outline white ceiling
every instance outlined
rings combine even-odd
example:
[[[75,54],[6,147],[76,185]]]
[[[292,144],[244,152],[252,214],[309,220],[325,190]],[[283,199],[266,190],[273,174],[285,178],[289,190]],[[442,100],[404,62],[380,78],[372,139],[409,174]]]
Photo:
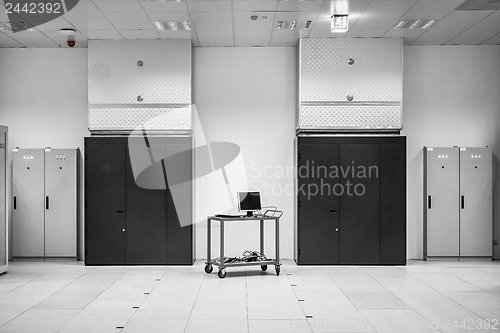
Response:
[[[25,31],[14,33],[6,31],[0,32],[0,47],[14,48],[19,47],[67,47],[67,36],[62,35],[59,30],[65,28],[75,29],[76,47],[88,47],[88,40],[99,39],[151,39],[172,38],[191,39],[193,46],[209,47],[214,46],[273,46],[296,45],[299,37],[404,37],[404,45],[464,44],[469,45],[489,44],[500,45],[500,10],[455,10],[464,0],[249,0],[99,0],[80,0],[76,7],[61,17],[36,27],[35,31]],[[349,18],[349,31],[343,35],[330,33],[330,17],[338,5],[348,6]],[[393,29],[401,19],[420,19],[438,19],[437,23],[427,29]],[[155,26],[154,21],[189,21],[192,31],[159,31]],[[310,28],[289,30],[275,29],[278,20],[312,21]],[[3,6],[0,2],[0,22],[9,22]],[[500,7],[499,0],[472,0],[492,4],[495,9]],[[250,19],[253,14],[259,17],[254,21]]]

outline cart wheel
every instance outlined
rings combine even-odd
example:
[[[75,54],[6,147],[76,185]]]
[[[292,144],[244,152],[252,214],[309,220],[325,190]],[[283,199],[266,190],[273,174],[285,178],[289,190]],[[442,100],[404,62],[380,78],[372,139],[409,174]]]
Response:
[[[207,264],[205,267],[205,271],[208,275],[209,274],[213,271],[213,267],[212,264]]]
[[[280,266],[278,265],[275,266],[276,274],[278,277],[280,273]]]
[[[226,273],[225,269],[220,269],[222,270],[219,270],[218,275],[220,279],[221,277],[221,279],[226,277]]]
[[[261,267],[262,271],[266,271],[267,269],[267,265],[261,265]]]

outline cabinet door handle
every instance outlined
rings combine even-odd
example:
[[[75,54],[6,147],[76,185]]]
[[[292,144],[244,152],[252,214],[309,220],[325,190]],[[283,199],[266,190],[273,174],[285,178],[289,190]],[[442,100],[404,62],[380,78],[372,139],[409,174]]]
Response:
[[[431,209],[432,207],[432,202],[431,195],[429,195],[428,198],[428,209]]]
[[[328,212],[333,213],[337,213],[337,210],[331,210]]]
[[[46,196],[46,210],[50,209],[49,208],[49,196]]]
[[[13,209],[16,210],[17,206],[17,198],[18,197],[14,196]]]
[[[465,199],[463,195],[461,197],[461,209],[464,209],[465,203]]]
[[[121,210],[116,210],[117,213],[122,213],[125,211]]]

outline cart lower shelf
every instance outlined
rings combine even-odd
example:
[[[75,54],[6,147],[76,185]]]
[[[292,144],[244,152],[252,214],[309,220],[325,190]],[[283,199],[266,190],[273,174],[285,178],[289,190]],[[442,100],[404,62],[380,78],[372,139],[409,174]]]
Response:
[[[260,265],[262,271],[266,271],[269,265],[275,265],[276,276],[279,276],[280,272],[280,268],[281,264],[276,260],[257,261],[249,262],[243,262],[223,263],[221,264],[219,260],[207,260],[205,267],[205,272],[208,274],[212,273],[213,269],[213,265],[219,268],[218,274],[219,278],[225,278],[227,274],[226,272],[226,268],[231,267],[254,266]]]

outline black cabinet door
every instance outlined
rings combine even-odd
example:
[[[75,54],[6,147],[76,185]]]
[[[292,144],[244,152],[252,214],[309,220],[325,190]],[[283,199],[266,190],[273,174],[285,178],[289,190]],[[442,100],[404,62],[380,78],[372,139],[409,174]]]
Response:
[[[380,264],[380,227],[380,195],[379,176],[380,160],[379,144],[340,144],[340,163],[341,181],[344,191],[340,198],[340,264]]]
[[[335,168],[339,163],[339,145],[333,144],[301,144],[298,148],[299,157],[298,162],[298,217],[299,221],[298,230],[298,249],[299,253],[298,264],[339,264],[339,234],[337,230],[339,226],[339,197],[335,193],[339,193],[339,179],[335,173]]]
[[[127,209],[127,250],[126,252],[128,264],[167,264],[167,229],[166,225],[167,217],[167,193],[165,180],[162,163],[152,163],[147,170],[150,182],[156,182],[155,190],[148,186],[145,188],[138,186],[135,180],[131,163],[131,158],[139,158],[133,154],[127,153],[126,185]],[[133,151],[136,152],[142,149],[155,152],[159,148],[148,146],[144,144],[129,142],[128,152]],[[140,163],[151,162],[150,161],[134,161]]]
[[[381,188],[380,192],[381,202],[381,209],[380,232],[381,238],[380,242],[381,246],[381,264],[406,265],[406,143],[398,143],[396,144],[381,144]]]
[[[167,145],[167,157],[164,161],[164,165],[167,181],[169,187],[166,198],[167,212],[166,220],[167,234],[167,260],[168,264],[182,264],[187,265],[193,263],[194,259],[193,243],[192,194],[192,153],[190,139],[186,139],[185,142],[179,142]]]
[[[87,143],[85,147],[85,203],[86,207],[85,214],[85,263],[90,265],[109,264],[126,264],[126,193],[125,178],[126,144],[91,144]]]

